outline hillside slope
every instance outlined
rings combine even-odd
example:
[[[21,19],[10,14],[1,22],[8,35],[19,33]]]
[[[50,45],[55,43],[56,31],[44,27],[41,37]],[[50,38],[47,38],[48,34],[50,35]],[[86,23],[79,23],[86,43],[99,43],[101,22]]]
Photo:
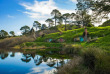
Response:
[[[110,48],[109,44],[110,46],[110,26],[106,26],[108,27],[93,27],[87,28],[87,29],[89,33],[89,37],[91,37],[91,39],[99,38],[95,41],[89,42],[74,42],[74,38],[76,38],[82,36],[83,32],[84,32],[84,28],[77,29],[65,31],[60,35],[59,32],[48,34],[43,37],[38,37],[35,42],[43,42],[47,41],[45,40],[51,38],[53,39],[57,39],[62,38],[65,40],[65,43],[70,43],[71,44],[75,43],[80,44],[84,47],[92,46],[97,47],[99,47],[105,49],[110,50],[109,48]]]

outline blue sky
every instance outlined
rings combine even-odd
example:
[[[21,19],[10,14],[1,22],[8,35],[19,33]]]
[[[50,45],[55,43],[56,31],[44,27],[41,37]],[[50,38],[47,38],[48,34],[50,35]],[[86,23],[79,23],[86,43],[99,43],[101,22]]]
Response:
[[[22,26],[27,25],[31,27],[32,27],[32,25],[35,20],[38,21],[43,24],[47,18],[51,18],[53,16],[50,16],[50,13],[52,10],[57,8],[61,13],[71,13],[75,11],[74,9],[76,8],[76,0],[0,0],[0,30],[2,30],[2,29],[8,32],[12,31],[16,31],[14,32],[18,35],[20,34],[20,30],[19,30]]]

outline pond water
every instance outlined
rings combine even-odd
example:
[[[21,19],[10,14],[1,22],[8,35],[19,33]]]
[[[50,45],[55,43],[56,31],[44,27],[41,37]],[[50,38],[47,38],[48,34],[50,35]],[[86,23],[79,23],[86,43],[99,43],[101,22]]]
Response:
[[[57,69],[58,68],[61,66],[62,66],[69,60],[67,59],[58,59],[50,57],[47,57],[43,55],[43,56],[37,54],[31,53],[14,52],[11,52],[7,51],[9,52],[0,51],[0,74],[53,74]]]

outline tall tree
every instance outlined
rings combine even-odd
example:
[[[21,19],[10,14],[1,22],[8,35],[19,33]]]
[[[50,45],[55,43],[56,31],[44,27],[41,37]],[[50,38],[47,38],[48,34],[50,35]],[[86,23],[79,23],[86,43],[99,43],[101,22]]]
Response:
[[[71,13],[70,16],[70,20],[71,18],[72,22],[76,14],[75,13]]]
[[[76,4],[77,6],[77,10],[76,14],[78,14],[76,16],[79,22],[80,20],[82,24],[84,26],[85,26],[84,23],[84,18],[85,12],[87,12],[88,7],[84,4],[86,4],[86,1],[82,0],[77,0],[78,3]]]
[[[66,30],[66,25],[67,21],[70,17],[70,14],[68,13],[66,13],[61,16],[63,17],[65,24],[65,32]]]
[[[60,25],[62,25],[63,21],[63,17],[61,16],[59,17],[58,18],[58,22],[56,22]]]
[[[12,31],[8,32],[12,35],[10,36],[15,36],[15,35],[14,31]]]
[[[47,19],[46,22],[49,23],[49,29],[53,24],[53,20],[51,19]]]
[[[91,25],[94,20],[90,14],[87,14],[89,13],[85,10],[82,11],[78,10],[77,11],[75,16],[75,20],[77,20],[77,23],[80,27],[81,23],[83,26],[87,26],[90,27],[90,25],[93,26]]]
[[[51,13],[52,16],[53,14],[55,21],[55,25],[56,27],[56,23],[57,19],[61,16],[61,13],[58,11],[60,10],[54,9]]]
[[[34,21],[33,26],[34,28],[35,26],[37,32],[37,29],[41,29],[41,23],[37,22],[39,21]]]
[[[94,13],[96,18],[97,16],[101,18],[107,18],[110,13],[110,0],[82,0],[85,1],[87,3],[85,4],[88,8],[91,9]],[[99,15],[99,16],[98,15]]]
[[[42,24],[41,30],[45,30],[47,28],[46,24]]]
[[[4,31],[6,30],[1,30],[0,33],[0,37],[3,38],[7,37],[8,36],[8,32]]]
[[[23,35],[27,35],[30,31],[30,27],[26,25],[20,28],[20,30],[21,30]]]

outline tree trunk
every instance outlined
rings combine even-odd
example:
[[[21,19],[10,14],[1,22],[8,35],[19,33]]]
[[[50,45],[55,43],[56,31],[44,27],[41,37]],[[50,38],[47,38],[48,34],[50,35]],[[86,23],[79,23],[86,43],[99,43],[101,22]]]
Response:
[[[84,28],[84,22],[83,21],[85,20],[83,19],[84,17],[83,17],[83,13],[82,13],[82,24]],[[82,11],[83,12],[83,11]]]
[[[66,30],[66,19],[65,21],[65,32]]]
[[[56,25],[56,12],[55,14],[55,27]]]

